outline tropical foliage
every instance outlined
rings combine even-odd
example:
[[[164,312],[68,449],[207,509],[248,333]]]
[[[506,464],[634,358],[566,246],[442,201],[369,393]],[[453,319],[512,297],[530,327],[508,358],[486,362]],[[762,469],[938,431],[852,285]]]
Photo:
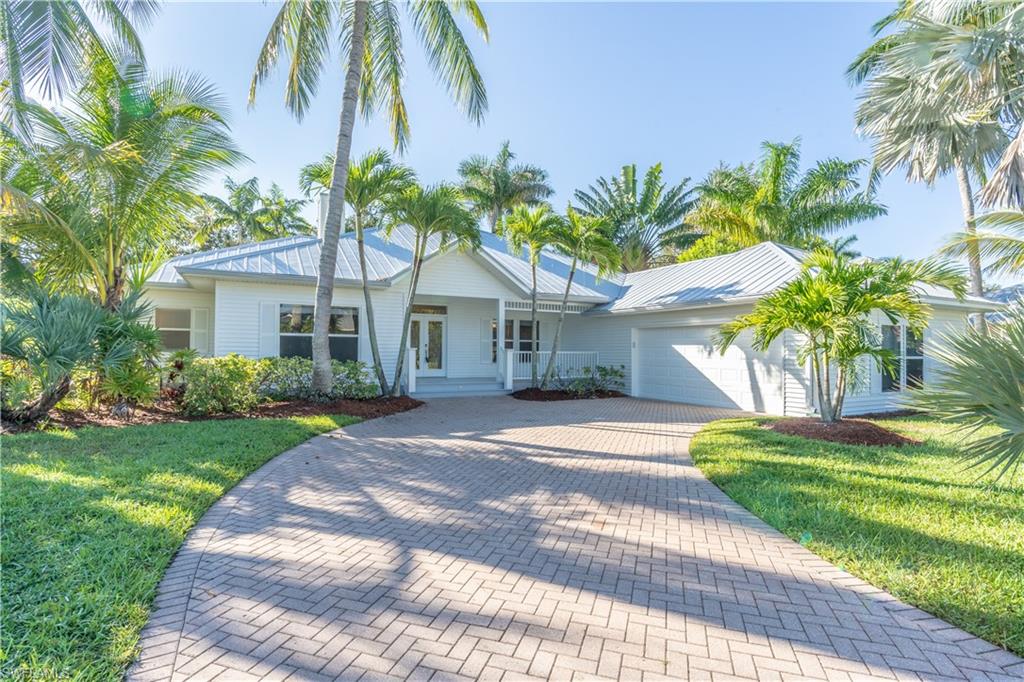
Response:
[[[494,160],[482,155],[473,155],[459,164],[458,172],[462,180],[461,188],[464,196],[478,213],[486,219],[491,232],[500,231],[503,219],[518,205],[536,206],[555,192],[548,183],[547,172],[535,165],[515,163],[516,155],[511,151],[509,142],[505,141]]]
[[[0,4],[0,122],[21,136],[27,133],[30,122],[25,116],[26,88],[35,87],[46,99],[59,99],[88,79],[89,68],[83,59],[85,55],[108,54],[124,51],[136,58],[142,59],[143,51],[135,26],[145,27],[157,13],[158,3],[151,0],[128,2],[109,0],[38,2],[30,0],[8,0]]]
[[[957,233],[943,251],[947,254],[962,257],[975,250],[987,264],[987,272],[994,275],[1020,273],[1024,272],[1024,212],[1007,210],[990,212],[978,218],[978,226],[984,228],[973,233],[963,232]]]
[[[561,220],[552,232],[549,239],[550,246],[570,258],[571,262],[561,303],[558,321],[547,366],[544,371],[541,387],[546,388],[553,379],[569,295],[577,269],[580,263],[590,264],[596,267],[598,276],[603,276],[618,269],[621,261],[621,255],[618,248],[612,240],[607,237],[607,229],[603,219],[581,214],[570,206],[567,210],[565,218]]]
[[[985,474],[995,471],[1001,476],[1016,471],[1024,459],[1024,334],[1024,311],[1018,309],[1009,315],[991,335],[972,329],[946,336],[932,353],[939,364],[938,377],[927,388],[914,392],[912,399],[914,404],[929,414],[951,421],[965,440],[962,450],[964,459],[972,461],[974,466],[987,467]]]
[[[229,137],[222,99],[208,83],[195,75],[180,72],[154,79],[139,62],[110,62],[105,55],[95,55],[89,62],[89,78],[59,111],[49,111],[37,105],[25,105],[25,112],[32,124],[33,137],[28,143],[6,140],[17,152],[2,186],[5,229],[37,257],[33,265],[39,281],[93,295],[108,309],[116,308],[133,282],[138,283],[161,258],[165,247],[198,203],[197,190],[212,173],[243,159]]]
[[[225,198],[207,194],[202,195],[203,205],[201,215],[210,217],[200,221],[193,240],[202,248],[217,248],[301,234],[311,234],[315,229],[300,213],[307,202],[300,199],[289,199],[275,182],[266,194],[261,191],[258,178],[253,177],[240,183],[227,176],[224,180]]]
[[[695,238],[694,232],[683,219],[695,204],[694,189],[688,188],[689,178],[671,187],[663,180],[662,165],[658,163],[648,169],[641,182],[638,177],[636,164],[624,165],[619,175],[610,179],[600,178],[586,190],[576,190],[575,197],[581,213],[603,219],[607,225],[613,240],[622,250],[622,267],[627,271],[636,271],[648,268],[660,262],[670,250],[691,244]]]
[[[352,209],[351,228],[356,237],[368,333],[375,372],[382,395],[388,395],[390,391],[389,383],[381,360],[374,316],[372,299],[368,283],[365,249],[365,229],[382,227],[385,219],[384,210],[387,202],[399,195],[415,181],[415,174],[409,167],[395,162],[385,150],[377,149],[369,152],[350,165],[345,191],[346,201]],[[333,176],[334,158],[327,154],[322,160],[304,166],[300,171],[300,187],[308,195],[329,189]]]
[[[543,249],[554,241],[556,233],[563,229],[563,220],[545,204],[532,207],[522,204],[515,207],[504,221],[503,231],[507,236],[509,248],[516,256],[520,256],[526,249],[531,270],[531,387],[538,386],[538,357],[537,290],[537,271]]]
[[[390,221],[385,229],[389,236],[395,229],[404,227],[412,231],[413,242],[409,285],[401,337],[401,347],[405,348],[404,340],[409,339],[411,316],[422,266],[427,253],[428,243],[434,242],[438,250],[445,251],[455,248],[461,250],[474,249],[479,246],[480,236],[477,221],[472,212],[464,207],[460,191],[452,185],[441,184],[428,187],[412,184],[401,193],[387,201],[387,211]],[[401,380],[407,353],[399,352],[394,376],[393,395],[399,395],[401,391]]]
[[[486,40],[488,33],[487,24],[476,0],[453,3],[419,0],[401,4],[393,0],[346,3],[307,2],[303,0],[286,0],[279,11],[260,50],[250,88],[249,101],[254,104],[257,87],[268,78],[282,56],[289,62],[284,95],[287,108],[301,120],[319,88],[321,73],[333,63],[331,46],[337,44],[346,63],[342,105],[327,204],[325,233],[322,242],[315,303],[313,336],[314,388],[324,393],[330,388],[331,373],[328,331],[339,235],[345,198],[353,130],[358,108],[366,117],[382,106],[387,109],[393,140],[399,151],[407,146],[410,128],[402,89],[405,75],[402,9],[426,52],[428,64],[460,108],[475,122],[480,122],[487,107],[486,90],[468,44],[455,17],[463,14]]]
[[[682,252],[682,260],[729,253],[767,240],[803,248],[816,248],[825,244],[824,236],[859,222],[884,215],[886,208],[876,202],[870,189],[862,189],[858,176],[864,171],[867,162],[863,160],[846,161],[835,158],[825,159],[801,175],[799,140],[791,143],[764,142],[762,158],[755,164],[732,167],[723,166],[711,172],[697,188],[700,197],[695,207],[685,218],[687,224],[704,235],[694,247],[695,253]]]
[[[892,374],[896,368],[892,354],[881,346],[871,315],[874,311],[895,323],[904,320],[909,329],[919,334],[926,324],[931,309],[921,301],[921,286],[927,284],[944,286],[960,297],[966,292],[963,278],[958,272],[936,261],[863,260],[829,249],[817,249],[804,260],[801,274],[785,286],[758,300],[752,312],[722,326],[717,346],[723,355],[743,331],[753,329],[752,345],[755,350],[765,351],[788,329],[802,336],[799,354],[800,363],[811,362],[818,409],[823,422],[832,423],[841,419],[845,397],[850,386],[859,380],[857,369],[860,358],[870,358],[882,370]]]

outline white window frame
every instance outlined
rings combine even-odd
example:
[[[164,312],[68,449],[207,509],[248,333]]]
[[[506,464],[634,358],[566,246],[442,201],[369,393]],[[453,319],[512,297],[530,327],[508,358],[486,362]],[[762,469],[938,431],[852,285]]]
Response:
[[[335,310],[342,310],[346,309],[355,311],[356,319],[356,333],[329,333],[328,337],[349,338],[357,338],[356,353],[356,361],[360,358],[361,348],[360,335],[363,316],[361,307],[356,305],[331,305],[331,311],[333,315]],[[278,303],[276,320],[278,336],[277,347],[277,352],[280,356],[280,338],[285,336],[292,337],[308,337],[312,338],[312,332],[284,332],[280,330],[280,321],[283,308],[299,306],[304,307],[316,307],[312,304],[298,303]]]
[[[197,332],[203,334],[208,346],[209,329],[199,329],[196,325],[196,312],[202,312],[206,314],[207,321],[209,321],[209,309],[205,308],[182,307],[168,306],[155,306],[153,309],[152,326],[159,331],[180,331],[188,332],[189,339],[187,348],[196,350],[204,354],[208,352],[208,348],[196,348],[196,342]],[[157,315],[158,311],[187,311],[189,314],[189,327],[162,327],[157,325]],[[176,349],[164,349],[168,352],[172,352],[183,349],[174,348]]]
[[[885,388],[886,370],[881,370],[881,382],[880,391],[885,394],[904,392],[907,388],[907,362],[911,360],[920,360],[922,367],[922,385],[924,381],[925,356],[924,349],[924,336],[922,331],[920,339],[921,355],[907,355],[907,343],[909,332],[906,322],[901,322],[897,324],[881,324],[880,329],[880,336],[884,341],[885,327],[895,327],[899,329],[900,340],[899,349],[895,355],[899,370],[896,379],[897,383],[888,389]]]

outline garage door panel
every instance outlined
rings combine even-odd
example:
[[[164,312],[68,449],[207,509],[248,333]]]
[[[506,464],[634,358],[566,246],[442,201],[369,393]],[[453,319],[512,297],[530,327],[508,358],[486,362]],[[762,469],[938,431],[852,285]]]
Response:
[[[715,327],[699,326],[649,329],[640,329],[638,335],[638,396],[643,397],[720,407],[727,407],[756,411],[781,412],[781,352],[774,348],[767,354],[752,351],[749,333],[743,335],[722,355],[714,349]]]

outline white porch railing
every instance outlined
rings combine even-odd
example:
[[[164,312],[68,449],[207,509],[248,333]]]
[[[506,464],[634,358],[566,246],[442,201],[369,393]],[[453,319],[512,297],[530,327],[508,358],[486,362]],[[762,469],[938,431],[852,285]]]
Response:
[[[599,351],[559,351],[556,356],[554,376],[564,378],[574,378],[583,376],[583,370],[588,367],[595,367],[599,365]],[[531,379],[531,357],[534,351],[512,351],[513,368],[512,379],[517,380],[526,380]],[[550,351],[535,352],[538,357],[538,376],[542,377],[550,357]]]

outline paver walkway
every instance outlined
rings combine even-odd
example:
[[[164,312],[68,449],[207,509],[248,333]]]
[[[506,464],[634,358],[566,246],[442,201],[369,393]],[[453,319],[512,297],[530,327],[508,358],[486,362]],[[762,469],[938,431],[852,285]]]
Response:
[[[547,678],[694,679],[919,678],[1016,679],[1024,675],[1023,661],[889,596],[827,563],[762,523],[707,482],[686,455],[688,438],[707,420],[729,415],[723,411],[632,399],[531,403],[502,397],[438,400],[414,411],[357,425],[308,442],[274,459],[210,509],[186,542],[166,576],[131,679],[366,679]]]

